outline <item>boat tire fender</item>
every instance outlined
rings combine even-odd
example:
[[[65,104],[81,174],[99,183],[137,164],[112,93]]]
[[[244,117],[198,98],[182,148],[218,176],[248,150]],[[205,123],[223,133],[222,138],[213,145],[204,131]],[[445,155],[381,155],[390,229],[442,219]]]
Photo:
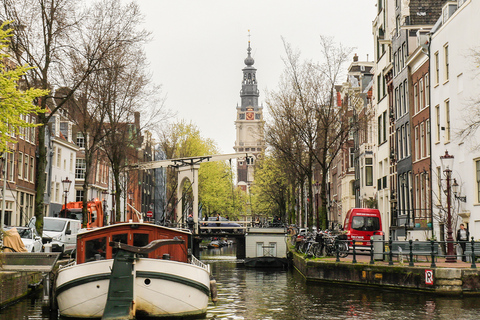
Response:
[[[218,298],[217,297],[217,286],[216,281],[217,280],[213,279],[211,280],[210,281],[210,286],[211,298],[212,302],[217,302]]]

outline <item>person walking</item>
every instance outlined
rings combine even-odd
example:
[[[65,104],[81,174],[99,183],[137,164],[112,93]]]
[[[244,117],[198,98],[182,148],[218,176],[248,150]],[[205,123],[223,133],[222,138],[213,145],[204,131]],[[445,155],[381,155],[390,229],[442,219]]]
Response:
[[[466,247],[466,243],[468,240],[468,232],[465,228],[464,223],[460,224],[460,229],[458,229],[456,239],[460,246],[462,250],[462,261],[466,262],[466,257],[464,253],[465,253]]]

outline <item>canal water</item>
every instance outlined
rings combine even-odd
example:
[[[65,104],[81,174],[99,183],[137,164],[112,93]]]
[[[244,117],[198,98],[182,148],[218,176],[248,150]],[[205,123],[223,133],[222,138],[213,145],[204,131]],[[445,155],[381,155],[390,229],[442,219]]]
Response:
[[[421,294],[355,287],[336,284],[306,284],[303,278],[295,271],[261,271],[244,268],[240,261],[235,260],[235,248],[230,246],[219,249],[204,250],[201,255],[202,260],[211,265],[212,273],[217,282],[218,292],[218,301],[215,305],[210,302],[206,317],[200,319],[241,319],[254,320],[261,319],[284,320],[319,319],[418,319],[424,320],[437,319],[459,320],[480,318],[480,297],[452,298]],[[0,311],[0,319],[62,319],[43,311],[40,297],[29,297]]]

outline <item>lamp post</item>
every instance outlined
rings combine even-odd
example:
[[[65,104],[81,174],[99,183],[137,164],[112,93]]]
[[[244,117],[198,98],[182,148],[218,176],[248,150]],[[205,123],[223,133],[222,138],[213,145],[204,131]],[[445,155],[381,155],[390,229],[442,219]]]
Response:
[[[448,151],[445,151],[445,155],[440,157],[443,170],[446,176],[447,192],[447,240],[447,251],[446,262],[451,263],[456,263],[456,257],[454,253],[454,243],[452,227],[451,206],[451,189],[450,182],[453,165],[454,160],[454,156],[448,154]]]
[[[317,180],[314,184],[314,195],[315,203],[314,201],[315,206],[316,222],[317,231],[320,231],[320,227],[319,210],[318,206],[319,200],[319,184]]]
[[[72,182],[72,180],[71,182],[67,176],[66,179],[61,181],[62,182],[63,190],[65,195],[64,212],[63,211],[64,217],[66,217],[67,202],[67,198],[69,191],[70,186]]]

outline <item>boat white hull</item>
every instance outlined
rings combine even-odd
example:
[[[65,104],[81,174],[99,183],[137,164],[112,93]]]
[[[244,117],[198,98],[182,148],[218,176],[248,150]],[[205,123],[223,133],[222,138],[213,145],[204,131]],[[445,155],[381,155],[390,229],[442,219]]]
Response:
[[[145,315],[154,317],[196,315],[206,313],[208,303],[210,284],[210,278],[208,270],[194,265],[168,260],[141,258],[134,263],[134,312],[138,315]],[[57,302],[61,316],[84,318],[101,318],[107,301],[110,273],[113,260],[101,260],[63,268],[59,271],[55,286]]]

